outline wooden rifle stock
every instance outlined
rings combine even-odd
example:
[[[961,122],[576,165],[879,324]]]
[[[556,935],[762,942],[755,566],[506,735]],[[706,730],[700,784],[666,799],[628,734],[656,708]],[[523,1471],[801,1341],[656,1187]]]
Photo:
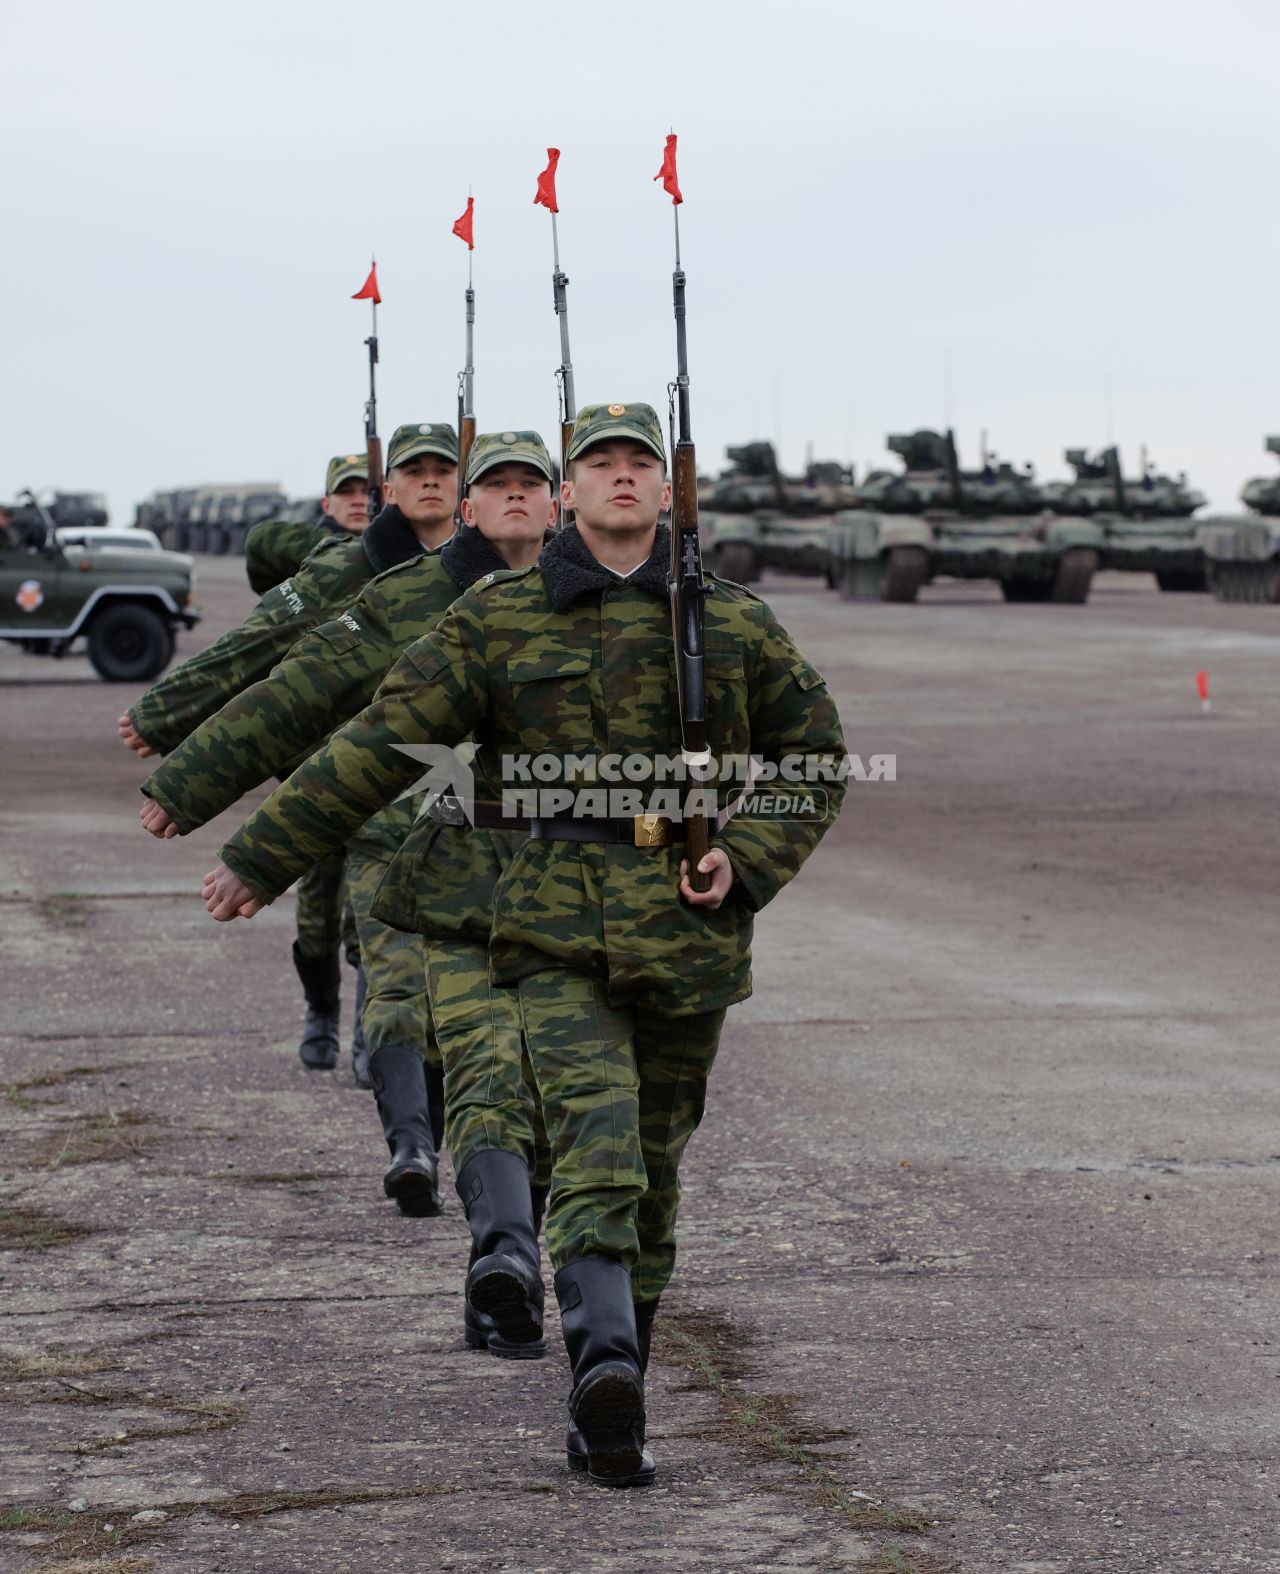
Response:
[[[370,523],[383,506],[383,488],[384,480],[382,443],[377,433],[367,434],[366,445],[367,455],[369,515]]]

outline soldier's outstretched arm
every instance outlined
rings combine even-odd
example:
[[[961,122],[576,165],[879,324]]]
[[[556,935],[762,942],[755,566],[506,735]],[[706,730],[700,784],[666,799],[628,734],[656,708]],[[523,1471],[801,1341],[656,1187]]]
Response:
[[[836,707],[820,674],[802,654],[763,601],[758,606],[764,629],[754,670],[747,671],[752,756],[779,767],[785,759],[803,780],[795,783],[780,779],[765,783],[766,788],[812,792],[823,807],[822,818],[770,818],[745,812],[734,816],[712,837],[712,846],[724,848],[731,860],[740,896],[758,911],[797,873],[837,815],[847,786],[841,767],[845,758],[845,746]]]
[[[258,902],[270,903],[315,863],[344,844],[366,819],[402,794],[424,775],[424,762],[404,753],[398,745],[455,745],[472,735],[483,723],[489,695],[473,594],[468,592],[433,633],[409,646],[379,689],[373,702],[277,788],[220,851],[222,862]]]
[[[136,747],[125,733],[125,722],[153,753],[167,754],[234,695],[270,671],[301,635],[334,610],[334,598],[340,584],[353,580],[336,606],[346,605],[369,572],[352,579],[353,554],[348,543],[333,542],[316,549],[297,575],[264,595],[244,623],[163,676],[121,717],[120,734],[128,747]]]
[[[283,774],[322,744],[327,735],[367,706],[404,645],[386,620],[380,587],[373,585],[340,618],[324,623],[299,639],[270,673],[232,698],[213,716],[202,722],[145,781],[141,791],[151,801],[140,811],[143,827],[158,836],[186,835],[204,825],[273,775]]]

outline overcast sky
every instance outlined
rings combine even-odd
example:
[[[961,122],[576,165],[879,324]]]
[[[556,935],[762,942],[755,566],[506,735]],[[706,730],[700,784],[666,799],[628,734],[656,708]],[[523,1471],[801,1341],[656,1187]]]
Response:
[[[28,485],[106,490],[117,520],[157,486],[275,478],[295,497],[318,492],[327,455],[361,445],[368,306],[350,300],[376,251],[382,288],[379,424],[454,418],[467,254],[450,232],[471,188],[476,198],[477,414],[481,430],[536,425],[552,440],[559,347],[551,298],[551,221],[531,200],[548,144],[560,147],[560,228],[579,402],[643,400],[662,405],[673,368],[671,207],[652,177],[669,128],[679,132],[694,429],[703,472],[721,469],[725,444],[770,436],[793,471],[806,456],[881,460],[885,432],[954,421],[965,463],[974,461],[981,429],[1001,455],[1060,476],[1063,447],[1120,441],[1131,472],[1141,443],[1228,509],[1245,478],[1270,471],[1263,435],[1280,429],[1275,106],[1280,10],[1266,0],[892,0],[646,3],[392,0],[0,0],[4,344],[0,382],[0,498]]]

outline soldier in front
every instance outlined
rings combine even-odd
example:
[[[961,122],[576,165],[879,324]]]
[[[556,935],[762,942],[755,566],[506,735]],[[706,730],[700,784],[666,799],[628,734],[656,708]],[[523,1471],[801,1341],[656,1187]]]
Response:
[[[645,1445],[644,1375],[656,1306],[674,1270],[679,1161],[700,1118],[726,1009],[750,994],[750,943],[754,916],[798,870],[833,818],[843,791],[840,721],[825,685],[762,601],[734,584],[711,577],[705,615],[709,730],[715,755],[777,763],[826,781],[827,818],[783,821],[739,813],[721,823],[699,868],[711,878],[703,894],[690,887],[679,820],[594,812],[596,798],[576,793],[566,813],[535,814],[495,893],[490,959],[492,980],[515,990],[555,1158],[546,1237],[572,1376],[568,1463],[606,1485],[642,1485],[654,1479],[654,1462]],[[222,850],[223,862],[205,880],[206,905],[214,918],[250,917],[413,780],[421,767],[397,746],[477,741],[486,758],[478,775],[516,787],[534,759],[604,784],[617,760],[652,764],[680,753],[667,583],[668,537],[658,518],[671,502],[661,426],[649,405],[586,406],[575,424],[561,500],[577,521],[547,544],[534,567],[477,585],[459,599],[434,632],[409,647],[370,705],[269,798]]]

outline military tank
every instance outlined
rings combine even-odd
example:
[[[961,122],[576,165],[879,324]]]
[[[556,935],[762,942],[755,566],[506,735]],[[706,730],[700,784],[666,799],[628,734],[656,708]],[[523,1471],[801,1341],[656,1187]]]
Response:
[[[1226,602],[1280,602],[1280,474],[1246,481],[1240,495],[1252,514],[1209,519],[1200,523],[1199,538],[1205,556],[1209,585],[1215,599]],[[1267,436],[1265,451],[1280,456],[1280,436]]]
[[[835,462],[810,462],[802,479],[783,476],[772,443],[755,442],[726,449],[729,468],[717,479],[699,479],[699,513],[710,565],[718,574],[741,583],[755,582],[765,568],[798,575],[827,575],[829,566],[829,519],[856,500],[852,472]]]
[[[1064,457],[1075,473],[1072,480],[1047,483],[1043,491],[1047,506],[1060,513],[1097,518],[1103,525],[1106,538],[1100,566],[1115,570],[1152,573],[1163,592],[1202,591],[1208,588],[1204,557],[1192,515],[1205,501],[1204,495],[1188,485],[1185,473],[1174,476],[1159,473],[1143,456],[1139,478],[1124,479],[1118,447],[1112,446],[1091,455],[1083,448],[1066,449]]]
[[[903,461],[901,470],[873,470],[856,489],[857,506],[838,515],[831,528],[830,580],[845,598],[911,602],[923,585],[938,577],[997,580],[1007,602],[1086,602],[1104,542],[1103,531],[1092,520],[1050,512],[1030,466],[1018,468],[985,451],[979,470],[961,471],[953,433],[923,429],[887,437],[886,447]]]

